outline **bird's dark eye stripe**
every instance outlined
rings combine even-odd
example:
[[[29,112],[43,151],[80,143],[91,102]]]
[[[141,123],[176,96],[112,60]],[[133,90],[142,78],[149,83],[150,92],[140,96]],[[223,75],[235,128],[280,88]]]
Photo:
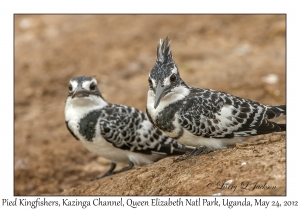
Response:
[[[73,91],[71,90],[73,89],[71,84],[69,84],[69,91]]]
[[[152,81],[150,77],[148,79],[149,84],[152,84]]]

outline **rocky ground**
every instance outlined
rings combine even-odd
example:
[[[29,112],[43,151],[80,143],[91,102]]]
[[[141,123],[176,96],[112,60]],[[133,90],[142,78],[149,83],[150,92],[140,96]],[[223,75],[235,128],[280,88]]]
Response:
[[[147,77],[156,60],[156,47],[160,38],[170,37],[173,57],[185,82],[191,86],[216,89],[271,105],[286,104],[286,28],[285,15],[15,15],[15,100],[14,195],[214,195],[286,195],[286,134],[282,133],[251,138],[247,144],[221,150],[179,162],[174,161],[177,157],[169,157],[150,165],[138,167],[126,172],[101,179],[93,182],[88,181],[109,169],[109,161],[92,154],[73,138],[66,128],[64,120],[64,105],[68,90],[68,82],[72,77],[82,75],[96,75],[100,90],[108,102],[129,105],[145,111],[148,86]]]

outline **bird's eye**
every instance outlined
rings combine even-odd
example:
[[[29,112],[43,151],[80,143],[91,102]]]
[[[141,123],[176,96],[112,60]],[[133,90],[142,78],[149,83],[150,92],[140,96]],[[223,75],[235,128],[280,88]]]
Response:
[[[73,89],[71,84],[69,84],[69,91],[73,91],[71,90]]]
[[[176,75],[174,74],[172,74],[170,78],[171,83],[172,82],[175,82],[176,80]]]
[[[96,88],[96,84],[95,83],[91,83],[90,88],[90,90],[95,90]]]
[[[149,85],[152,85],[152,81],[150,77],[148,79]]]

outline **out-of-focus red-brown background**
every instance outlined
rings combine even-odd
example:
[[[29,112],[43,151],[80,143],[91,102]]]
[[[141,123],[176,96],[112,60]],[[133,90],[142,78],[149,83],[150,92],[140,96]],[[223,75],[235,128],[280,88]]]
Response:
[[[148,84],[147,79],[156,59],[156,47],[160,39],[168,36],[172,39],[171,44],[174,59],[185,82],[191,86],[216,89],[271,105],[285,104],[286,78],[286,15],[15,15],[15,127],[14,160],[14,195],[87,195],[91,194],[106,195],[210,195],[216,193],[227,195],[285,195],[285,165],[285,135],[266,136],[262,138],[264,143],[241,148],[233,148],[225,149],[175,164],[170,157],[151,165],[138,167],[124,173],[108,177],[89,184],[88,179],[94,178],[108,169],[110,161],[92,154],[71,136],[66,128],[64,118],[64,105],[68,90],[68,82],[73,77],[81,75],[96,75],[100,90],[108,102],[129,105],[145,111]],[[257,181],[261,184],[276,185],[276,190],[221,190],[205,187],[209,183],[217,183],[232,179],[237,186],[244,180],[251,182]]]

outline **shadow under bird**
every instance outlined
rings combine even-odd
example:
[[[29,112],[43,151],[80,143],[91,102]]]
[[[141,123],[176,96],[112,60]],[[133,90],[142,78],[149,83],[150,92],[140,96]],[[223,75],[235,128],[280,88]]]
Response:
[[[134,108],[122,105],[107,103],[102,96],[98,88],[96,79],[92,77],[80,76],[70,80],[68,96],[66,100],[65,111],[65,119],[67,127],[71,134],[85,146],[89,151],[112,161],[109,170],[101,176],[96,178],[97,179],[131,169],[135,165],[140,165],[149,164],[161,159],[170,155],[179,155],[183,154],[189,149],[166,135],[154,126],[148,119],[147,115],[141,111]],[[117,162],[130,164],[130,165],[118,171],[114,171]]]
[[[158,43],[157,52],[157,59],[155,65],[149,75],[149,88],[147,102],[147,114],[152,123],[158,128],[163,131],[169,136],[188,146],[197,147],[187,157],[203,153],[233,145],[246,139],[245,137],[275,132],[286,131],[286,124],[277,124],[270,120],[275,120],[286,114],[286,105],[274,106],[264,105],[258,102],[238,97],[222,92],[214,90],[190,87],[184,82],[180,76],[179,71],[172,57],[169,38],[168,37]]]

